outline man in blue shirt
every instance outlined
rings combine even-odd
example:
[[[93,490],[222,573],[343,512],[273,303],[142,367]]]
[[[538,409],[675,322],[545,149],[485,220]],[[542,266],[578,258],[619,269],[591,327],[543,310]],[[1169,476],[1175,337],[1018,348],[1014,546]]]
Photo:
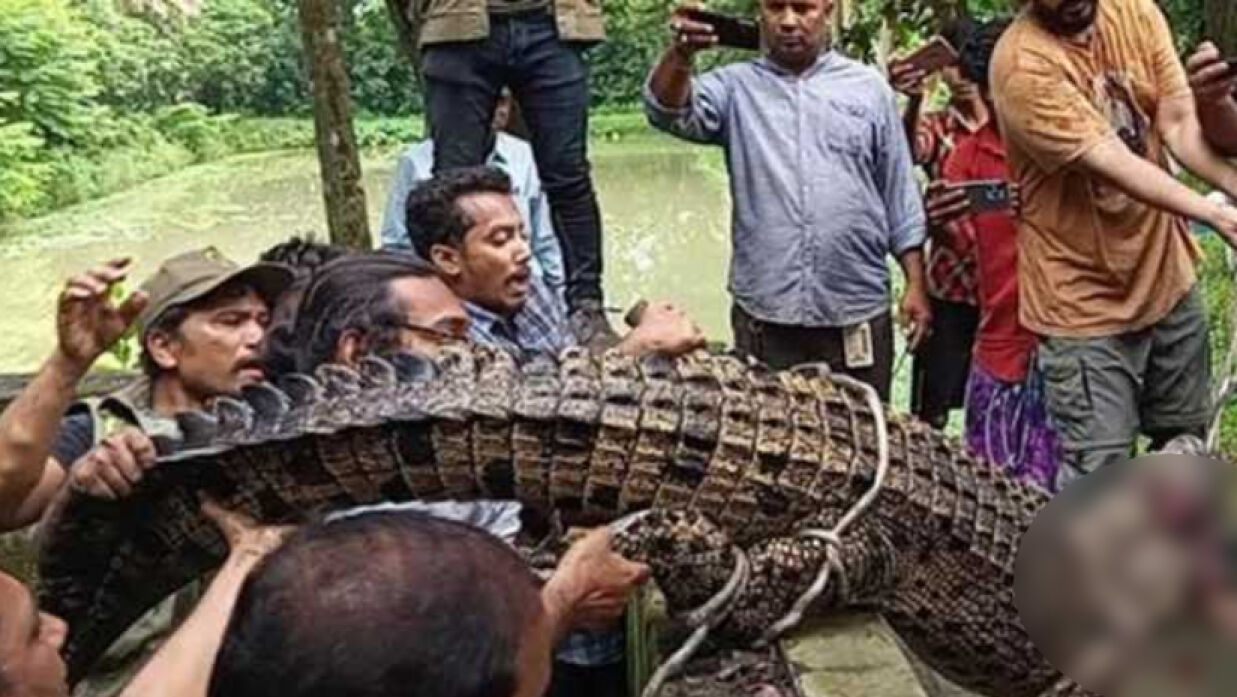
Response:
[[[913,349],[930,328],[931,312],[925,288],[922,252],[926,226],[922,202],[894,93],[880,74],[831,50],[825,35],[834,0],[761,0],[760,9],[764,55],[693,77],[693,55],[718,42],[713,29],[676,12],[671,22],[675,41],[651,73],[643,98],[652,125],[688,141],[723,147],[731,181],[733,251],[729,287],[733,299],[732,322],[737,347],[776,368],[821,361],[874,386],[887,402],[892,378],[893,337],[888,256],[897,257],[908,281],[901,310],[910,327],[909,343]]]
[[[571,330],[563,299],[542,280],[531,273],[529,245],[520,216],[513,202],[511,180],[503,171],[489,167],[454,169],[418,185],[408,196],[406,224],[411,242],[418,255],[430,261],[450,288],[462,299],[471,320],[470,337],[476,342],[497,345],[517,356],[530,353],[559,353],[579,342]],[[679,309],[668,303],[651,303],[638,326],[620,340],[617,349],[635,356],[656,353],[679,355],[706,345],[700,329]]]
[[[531,266],[533,273],[543,278],[547,286],[560,293],[566,281],[561,249],[553,228],[548,201],[543,191],[531,147],[528,142],[507,132],[514,106],[510,91],[505,87],[494,114],[492,135],[493,143],[487,163],[506,172],[512,180],[513,195],[528,234],[532,253]],[[433,176],[434,142],[428,138],[404,151],[399,160],[385,207],[381,231],[381,243],[384,248],[410,250],[412,246],[405,224],[405,206],[409,192],[419,183]]]

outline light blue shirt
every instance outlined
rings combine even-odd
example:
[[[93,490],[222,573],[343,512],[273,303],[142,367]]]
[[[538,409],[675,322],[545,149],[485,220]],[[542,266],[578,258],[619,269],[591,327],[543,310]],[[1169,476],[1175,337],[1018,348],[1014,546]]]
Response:
[[[848,327],[885,313],[891,305],[888,259],[924,245],[925,214],[894,92],[876,70],[831,51],[822,55],[813,67],[796,76],[763,57],[714,69],[693,80],[690,104],[685,109],[670,109],[658,103],[646,81],[644,96],[646,114],[652,126],[693,142],[722,146],[730,177],[733,251],[728,288],[737,304],[752,317],[771,323],[817,327]]]
[[[559,289],[566,283],[561,250],[552,226],[549,204],[542,189],[531,147],[527,142],[503,132],[498,132],[494,148],[485,164],[504,170],[512,179],[514,197],[529,238],[532,258],[531,271],[545,279],[550,288]],[[381,231],[381,243],[384,248],[413,250],[405,222],[405,207],[407,196],[417,184],[433,176],[433,141],[426,139],[404,151],[400,157],[385,207]]]

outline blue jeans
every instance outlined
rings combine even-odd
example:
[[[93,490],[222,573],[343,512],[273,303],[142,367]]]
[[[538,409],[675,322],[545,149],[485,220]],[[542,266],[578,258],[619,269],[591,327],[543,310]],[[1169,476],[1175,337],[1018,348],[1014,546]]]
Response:
[[[583,300],[601,301],[602,248],[600,215],[587,156],[589,77],[583,45],[559,41],[553,15],[547,9],[512,15],[490,15],[491,31],[486,40],[428,45],[423,51],[422,64],[426,87],[426,103],[435,150],[435,174],[452,168],[483,165],[490,150],[492,114],[502,87],[509,86],[529,127],[536,163],[550,207],[554,228],[563,251],[566,276],[566,297],[573,310]]]

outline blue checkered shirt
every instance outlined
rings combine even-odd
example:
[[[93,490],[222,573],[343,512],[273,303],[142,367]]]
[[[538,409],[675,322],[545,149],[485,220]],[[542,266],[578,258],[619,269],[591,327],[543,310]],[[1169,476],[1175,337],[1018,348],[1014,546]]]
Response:
[[[567,323],[566,311],[563,301],[542,279],[535,276],[530,279],[530,295],[523,308],[512,317],[504,317],[472,303],[464,303],[471,319],[470,338],[476,343],[498,346],[517,357],[526,353],[543,352],[556,355],[577,343]],[[587,666],[609,665],[623,660],[625,652],[625,635],[621,630],[596,632],[580,630],[567,634],[556,650],[557,659],[567,664]]]
[[[560,294],[553,290],[540,278],[533,275],[530,279],[530,292],[524,307],[512,317],[504,317],[470,302],[464,303],[471,320],[470,337],[476,343],[497,346],[518,357],[527,353],[548,353],[556,355],[577,343],[568,326],[565,306]]]

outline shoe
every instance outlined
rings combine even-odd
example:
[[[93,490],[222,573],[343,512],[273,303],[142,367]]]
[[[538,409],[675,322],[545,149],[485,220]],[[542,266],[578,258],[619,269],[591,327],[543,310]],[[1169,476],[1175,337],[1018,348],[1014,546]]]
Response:
[[[621,341],[621,337],[613,330],[599,301],[584,301],[579,304],[569,317],[569,326],[578,343],[591,351],[600,352],[607,350],[615,346]]]

